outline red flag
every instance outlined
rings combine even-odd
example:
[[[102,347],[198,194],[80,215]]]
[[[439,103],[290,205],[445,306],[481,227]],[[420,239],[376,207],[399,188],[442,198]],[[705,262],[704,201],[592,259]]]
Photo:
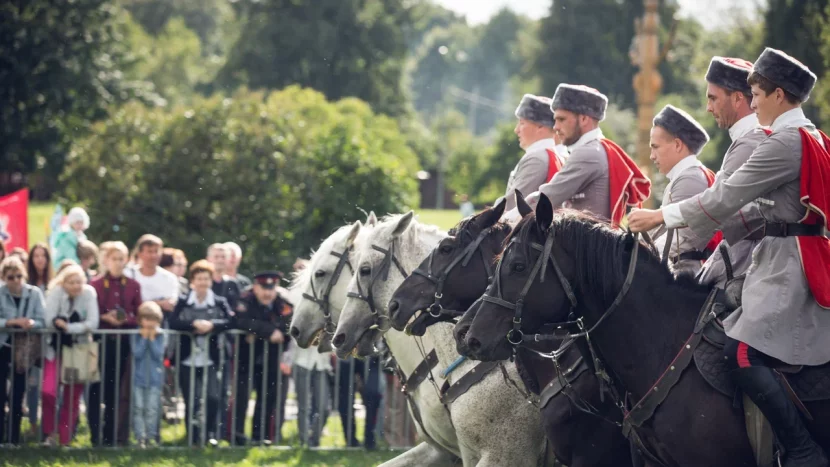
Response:
[[[7,252],[16,247],[20,247],[28,251],[28,211],[29,189],[22,189],[0,198],[0,237],[5,243],[5,247]]]

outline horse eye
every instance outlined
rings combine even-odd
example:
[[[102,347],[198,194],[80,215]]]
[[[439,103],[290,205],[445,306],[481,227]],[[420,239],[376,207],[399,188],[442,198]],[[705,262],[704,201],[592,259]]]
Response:
[[[321,278],[325,276],[326,275],[326,271],[322,270],[317,270],[315,273],[315,277],[317,278]]]
[[[439,250],[441,254],[446,254],[444,255],[451,253],[453,249],[453,246],[451,245],[442,245]]]
[[[518,273],[525,271],[526,267],[523,263],[514,263],[511,268],[512,271]]]
[[[371,273],[371,268],[368,266],[362,266],[360,269],[360,274],[363,276],[369,276]]]

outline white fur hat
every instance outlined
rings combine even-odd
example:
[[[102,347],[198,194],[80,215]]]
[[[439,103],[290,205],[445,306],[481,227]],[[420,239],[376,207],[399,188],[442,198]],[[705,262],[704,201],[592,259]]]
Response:
[[[82,221],[84,230],[88,229],[90,225],[90,217],[84,209],[80,207],[74,207],[68,212],[67,219],[70,226],[79,221]]]

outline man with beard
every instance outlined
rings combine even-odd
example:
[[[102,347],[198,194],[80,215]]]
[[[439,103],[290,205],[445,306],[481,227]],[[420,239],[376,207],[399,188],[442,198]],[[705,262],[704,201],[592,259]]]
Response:
[[[587,211],[618,226],[628,206],[639,206],[650,194],[650,182],[620,146],[604,137],[598,123],[604,119],[608,102],[607,97],[595,89],[585,86],[562,83],[558,86],[550,107],[554,112],[554,128],[570,153],[561,170],[556,173],[550,181],[540,187],[539,191],[547,196],[555,209],[562,207]],[[538,199],[538,193],[532,193],[527,200],[533,207]]]

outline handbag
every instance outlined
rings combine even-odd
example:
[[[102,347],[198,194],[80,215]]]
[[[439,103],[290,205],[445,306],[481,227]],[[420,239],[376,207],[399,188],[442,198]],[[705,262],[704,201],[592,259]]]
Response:
[[[42,358],[42,343],[40,334],[26,333],[17,333],[13,335],[13,345],[14,365],[15,371],[19,374],[24,374]],[[23,317],[26,317],[30,294],[26,298],[23,304]]]
[[[61,357],[61,380],[62,384],[70,384],[95,383],[100,381],[99,358],[99,343],[91,340],[91,336],[87,335],[87,342],[74,343],[72,346],[62,346]]]

